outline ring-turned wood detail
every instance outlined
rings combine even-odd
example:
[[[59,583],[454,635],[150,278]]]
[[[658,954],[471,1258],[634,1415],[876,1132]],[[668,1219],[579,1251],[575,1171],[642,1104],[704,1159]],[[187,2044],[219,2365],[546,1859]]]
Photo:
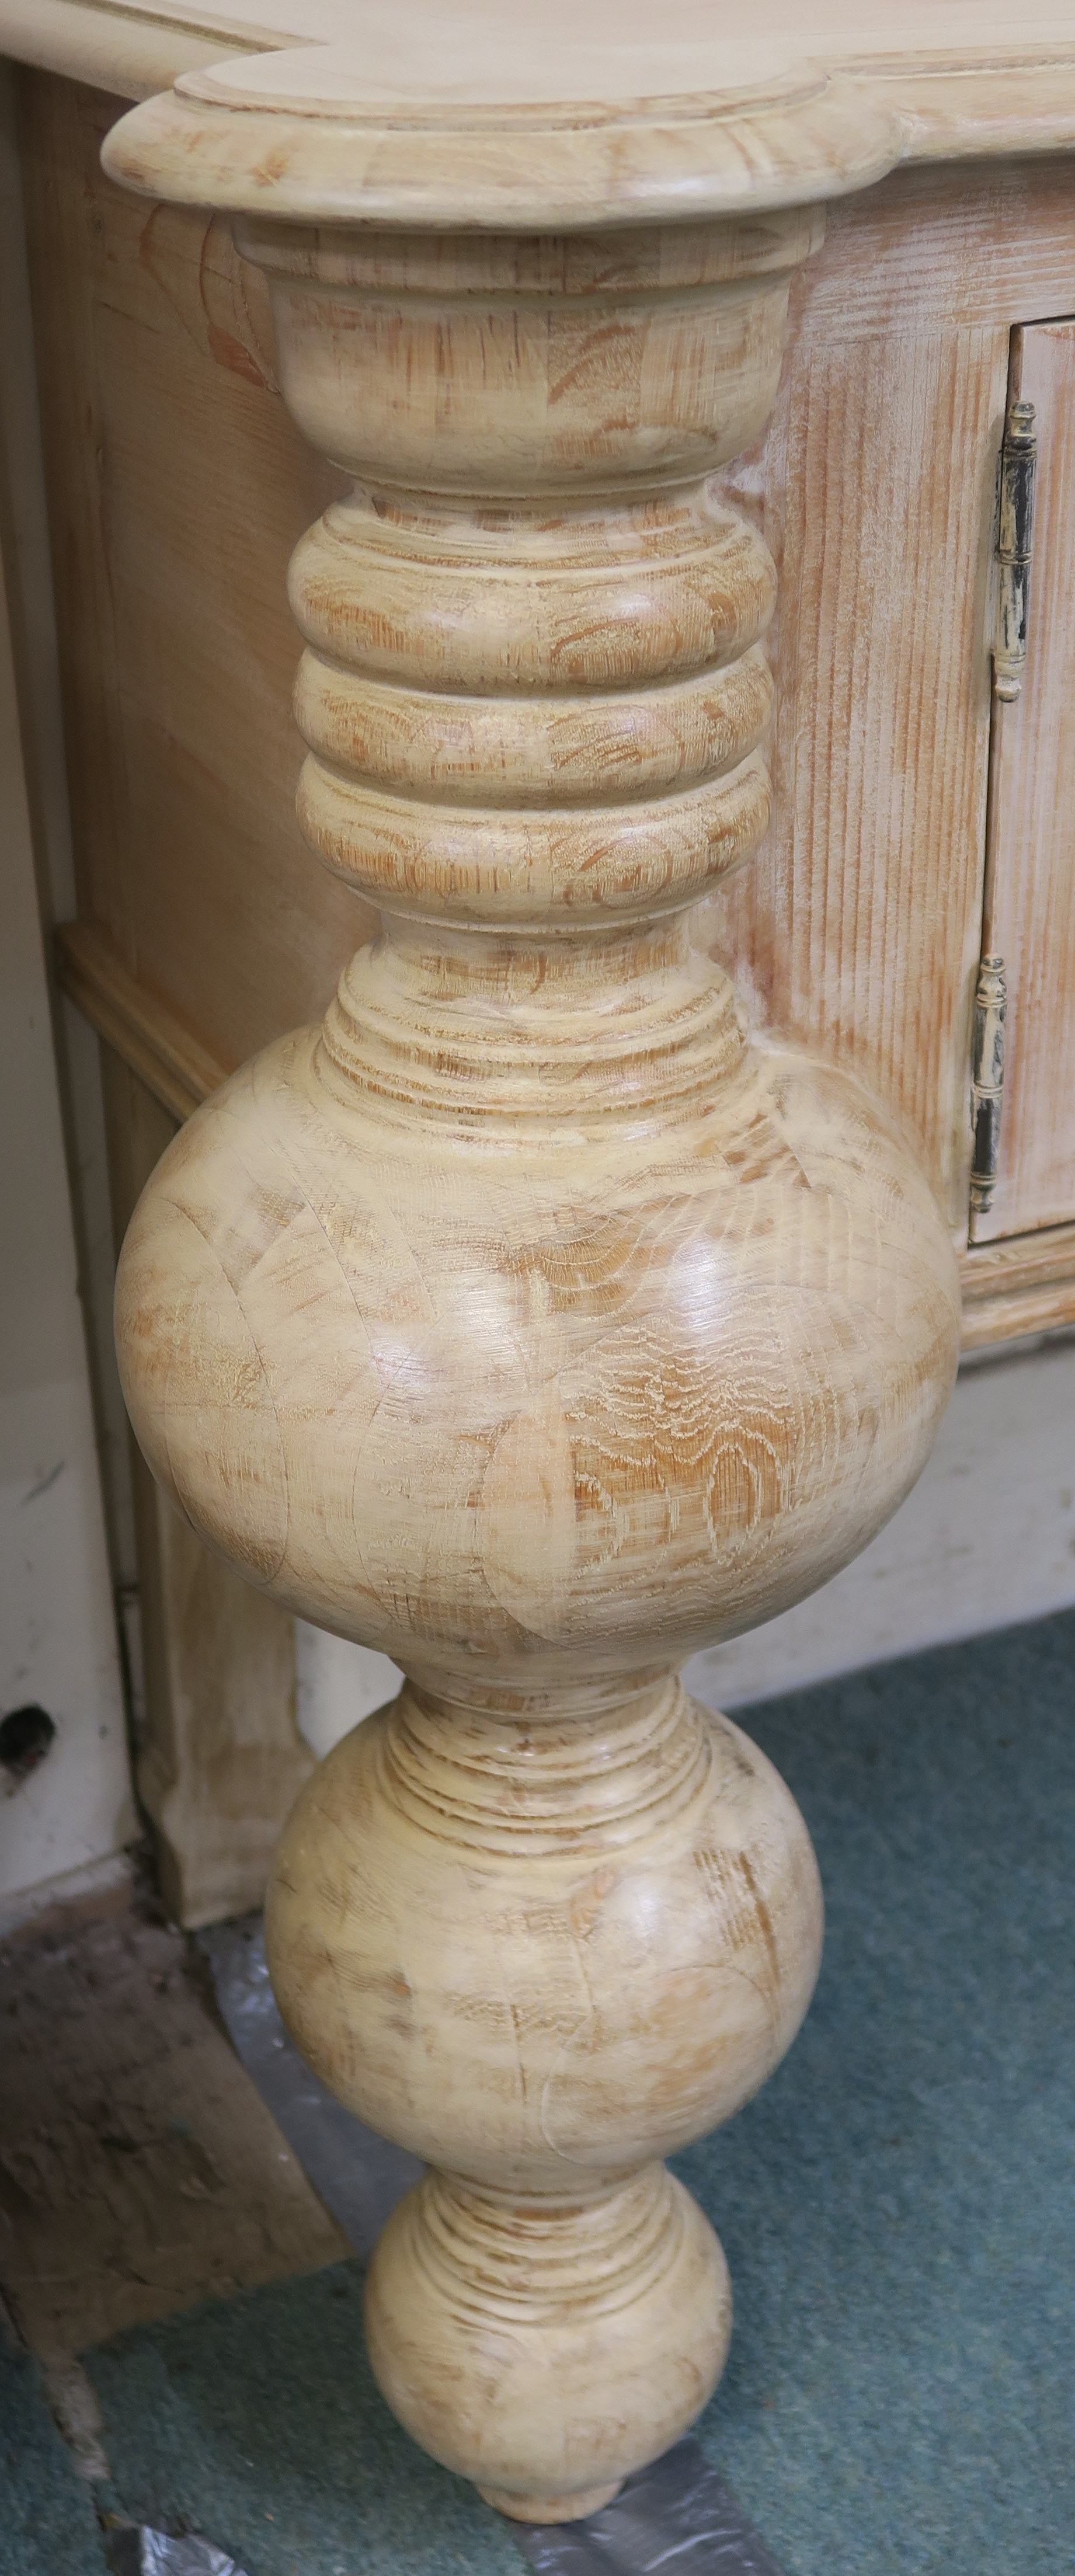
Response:
[[[192,1116],[156,1172],[128,1232],[116,1303],[124,1386],[144,1452],[201,1533],[277,1600],[394,1657],[410,1677],[396,1702],[346,1738],[312,1776],[284,1833],[266,1926],[275,1991],[308,2060],[343,2101],[434,2168],[386,2228],[369,2273],[368,2338],[380,2384],[413,2434],[513,2515],[546,2520],[588,2510],[691,2423],[720,2375],[731,2322],[725,2263],[708,2222],[659,2160],[738,2108],[777,2064],[805,2013],[820,1956],[821,1894],[806,1828],[782,1782],[738,1729],[687,1700],[674,1673],[692,1649],[772,1615],[833,1574],[893,1510],[924,1462],[955,1368],[959,1307],[953,1256],[930,1195],[897,1132],[847,1076],[802,1054],[747,1042],[729,979],[692,941],[692,907],[763,835],[773,566],[760,537],[712,497],[708,477],[757,437],[776,389],[789,275],[818,237],[815,216],[794,212],[570,238],[363,233],[244,219],[239,243],[270,279],[284,395],[307,434],[357,481],[295,554],[304,830],[325,861],[382,909],[382,934],[350,963],[324,1022],[267,1049]]]

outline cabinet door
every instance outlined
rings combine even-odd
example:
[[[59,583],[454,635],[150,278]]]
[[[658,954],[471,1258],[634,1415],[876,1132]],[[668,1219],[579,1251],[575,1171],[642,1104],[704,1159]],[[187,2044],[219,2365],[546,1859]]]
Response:
[[[1022,334],[1021,393],[1037,407],[1038,469],[1028,625],[1028,661],[1020,697],[1008,705],[994,704],[995,744],[993,833],[994,871],[985,945],[1004,959],[1008,992],[1005,1065],[998,1176],[990,1210],[973,1221],[973,1240],[978,1244],[1075,1220],[1075,319],[1027,327]]]

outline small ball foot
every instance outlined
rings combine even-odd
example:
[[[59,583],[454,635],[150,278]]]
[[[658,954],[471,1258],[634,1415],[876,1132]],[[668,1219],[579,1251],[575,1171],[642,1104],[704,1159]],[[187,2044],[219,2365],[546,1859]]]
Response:
[[[392,2214],[375,2250],[367,2283],[366,2324],[371,2363],[383,2393],[400,2420],[435,2458],[472,2479],[486,2499],[517,2521],[548,2522],[578,2519],[611,2500],[626,2476],[661,2454],[693,2423],[719,2378],[730,2338],[731,2302],[723,2250],[702,2211],[663,2165],[655,2164],[579,2199],[500,2192],[435,2172],[424,2178]]]
[[[619,2479],[610,2485],[600,2486],[561,2498],[523,2496],[480,2485],[478,2491],[484,2500],[509,2519],[540,2524],[550,2524],[575,2521],[596,2513],[620,2492],[623,2481]]]

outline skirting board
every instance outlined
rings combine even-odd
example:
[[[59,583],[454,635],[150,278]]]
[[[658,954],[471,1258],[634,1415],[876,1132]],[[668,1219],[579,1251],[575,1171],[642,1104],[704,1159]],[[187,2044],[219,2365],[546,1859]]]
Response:
[[[0,1940],[6,1940],[29,1925],[40,1935],[60,1926],[69,1927],[75,1919],[86,1921],[124,1909],[132,1903],[136,1872],[131,1852],[122,1849],[83,1867],[71,1869],[0,1898]]]
[[[1075,1340],[1074,1336],[1016,1356],[978,1361],[962,1370],[931,1461],[917,1485],[884,1531],[827,1587],[761,1629],[696,1656],[684,1670],[688,1686],[708,1706],[736,1708],[894,1656],[1031,1619],[1075,1603]],[[319,1755],[395,1690],[398,1677],[387,1658],[298,1624],[299,1724]]]

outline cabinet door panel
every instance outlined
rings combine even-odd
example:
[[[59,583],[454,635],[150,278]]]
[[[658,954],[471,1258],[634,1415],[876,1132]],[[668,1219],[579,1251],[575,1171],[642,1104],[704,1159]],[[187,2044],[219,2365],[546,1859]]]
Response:
[[[1039,457],[1028,629],[1028,662],[1020,698],[993,711],[999,730],[995,775],[995,875],[987,944],[1005,959],[1008,990],[1006,1058],[997,1184],[989,1212],[973,1222],[977,1244],[1075,1219],[1075,319],[1027,328],[1023,334],[1021,393],[1036,405]]]

